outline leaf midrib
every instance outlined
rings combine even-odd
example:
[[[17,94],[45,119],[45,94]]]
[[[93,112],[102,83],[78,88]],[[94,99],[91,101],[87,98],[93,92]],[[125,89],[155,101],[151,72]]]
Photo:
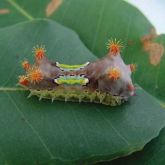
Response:
[[[8,4],[9,2],[11,6],[12,6],[20,13],[29,20],[31,21],[34,20],[34,17],[24,9],[17,3],[13,0],[7,0],[8,2]]]

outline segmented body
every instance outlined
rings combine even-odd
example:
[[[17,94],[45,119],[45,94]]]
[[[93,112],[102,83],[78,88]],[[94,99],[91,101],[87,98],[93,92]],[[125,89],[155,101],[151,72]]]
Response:
[[[26,75],[20,76],[19,84],[24,87],[30,90],[31,92],[30,96],[35,95],[42,99],[42,98],[51,99],[52,101],[57,100],[71,101],[80,102],[91,102],[100,103],[113,106],[118,105],[125,101],[134,94],[134,87],[132,83],[131,76],[131,68],[133,68],[133,65],[125,65],[120,55],[120,50],[121,46],[119,42],[115,40],[116,41],[111,42],[109,46],[110,50],[107,56],[95,62],[86,62],[85,64],[75,65],[61,64],[58,62],[53,63],[48,60],[45,55],[45,49],[42,47],[38,47],[34,50],[36,59],[36,63],[33,65],[29,64],[27,60],[23,62],[23,67],[26,71]]]

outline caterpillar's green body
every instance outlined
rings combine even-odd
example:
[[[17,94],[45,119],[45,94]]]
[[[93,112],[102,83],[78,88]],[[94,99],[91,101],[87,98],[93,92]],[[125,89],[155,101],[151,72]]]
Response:
[[[59,84],[60,85],[64,84],[67,85],[85,85],[89,82],[88,78],[86,78],[83,76],[78,76],[72,75],[74,76],[59,76],[58,78],[54,79],[55,83]]]
[[[131,78],[131,69],[133,65],[125,65],[120,55],[120,50],[121,46],[119,42],[115,40],[110,42],[109,47],[110,47],[110,51],[106,57],[94,62],[82,64],[75,65],[61,64],[57,62],[50,62],[45,55],[45,51],[43,47],[38,47],[34,49],[36,60],[34,65],[29,64],[27,60],[23,62],[23,67],[26,71],[26,75],[20,76],[19,84],[29,90],[31,91],[30,96],[35,95],[42,99],[42,98],[54,100],[59,100],[81,102],[91,102],[100,103],[113,106],[118,105],[125,101],[134,94],[134,90],[133,85]]]
[[[83,68],[89,64],[89,62],[84,63],[86,64],[75,65],[61,64],[58,62],[56,62],[56,66],[60,68],[61,70],[66,71],[75,71],[79,70]]]

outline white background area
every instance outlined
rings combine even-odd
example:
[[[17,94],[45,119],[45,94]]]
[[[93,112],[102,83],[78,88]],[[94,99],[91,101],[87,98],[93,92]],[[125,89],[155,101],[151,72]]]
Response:
[[[160,34],[165,33],[165,0],[124,0],[138,8],[149,20],[154,26],[156,28],[157,34]]]

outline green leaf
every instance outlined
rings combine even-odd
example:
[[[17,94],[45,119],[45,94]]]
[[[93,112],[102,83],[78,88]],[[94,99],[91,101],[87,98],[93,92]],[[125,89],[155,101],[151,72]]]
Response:
[[[122,158],[114,160],[110,162],[104,163],[99,163],[95,165],[124,165],[144,165],[163,165],[165,161],[164,152],[165,154],[165,146],[164,148],[165,140],[165,127],[161,132],[159,136],[146,145],[142,151],[141,152],[137,152],[127,157]]]
[[[22,90],[14,85],[17,83],[17,77],[23,72],[20,66],[20,61],[27,58],[32,60],[31,49],[35,44],[45,44],[47,48],[47,53],[50,60],[57,60],[62,63],[74,64],[83,63],[87,60],[90,61],[96,60],[96,58],[82,43],[74,32],[54,22],[46,20],[38,20],[34,21],[22,23],[6,28],[0,30],[0,51],[0,73],[1,77],[0,84],[0,123],[0,129],[1,133],[0,138],[0,164],[40,164],[44,163],[49,164],[77,164],[90,163],[105,160],[109,160],[130,154],[135,151],[140,150],[153,138],[156,137],[161,129],[165,124],[165,111],[159,104],[157,100],[152,97],[139,87],[137,91],[137,96],[132,98],[124,105],[112,108],[113,107],[87,103],[80,104],[76,103],[66,103],[57,101],[53,104],[49,101],[44,100],[39,102],[37,98],[26,99],[28,92]]]
[[[22,14],[20,13],[20,9],[22,9],[20,6],[19,11],[17,7],[17,10],[11,3],[10,4],[8,0],[1,0],[0,5],[0,10],[4,10],[8,11],[5,13],[1,13],[0,11],[0,27],[4,27],[15,24],[16,23],[27,20],[27,19],[30,20]],[[10,1],[13,2],[15,1]]]
[[[137,9],[126,3],[122,1],[118,0],[114,1],[110,0],[105,1],[93,0],[88,1],[86,0],[63,0],[63,2],[57,13],[55,12],[51,17],[51,19],[55,19],[59,21],[63,24],[68,26],[72,28],[78,32],[81,38],[89,48],[95,52],[99,57],[103,55],[106,50],[104,46],[103,46],[107,39],[111,37],[116,37],[123,40],[127,46],[123,51],[124,57],[127,62],[133,62],[138,63],[138,69],[136,73],[134,78],[148,91],[153,94],[160,99],[165,100],[164,83],[165,83],[164,74],[164,69],[165,56],[162,57],[161,62],[158,66],[152,66],[149,62],[149,53],[144,52],[140,40],[141,37],[149,33],[152,26],[148,21]],[[0,27],[7,26],[19,22],[23,20],[29,20],[34,19],[37,17],[45,17],[45,9],[50,0],[27,0],[2,0],[0,3],[0,8],[5,8],[10,10],[9,14],[0,15]],[[154,145],[150,151],[155,154],[157,153],[164,155],[163,149],[159,150],[159,145]],[[163,34],[154,40],[160,43],[165,44],[165,38]],[[154,140],[156,144],[159,143],[164,144],[158,139]],[[149,160],[151,155],[147,156],[144,155],[144,159],[145,158]],[[154,159],[157,160],[163,160],[159,157]],[[106,7],[105,10],[103,10],[104,6]],[[162,139],[165,136],[161,136]],[[1,79],[0,82],[4,80]],[[146,152],[141,153],[145,154]]]

